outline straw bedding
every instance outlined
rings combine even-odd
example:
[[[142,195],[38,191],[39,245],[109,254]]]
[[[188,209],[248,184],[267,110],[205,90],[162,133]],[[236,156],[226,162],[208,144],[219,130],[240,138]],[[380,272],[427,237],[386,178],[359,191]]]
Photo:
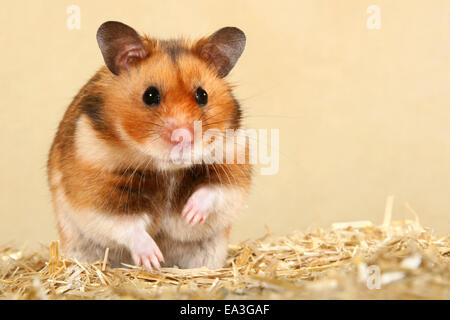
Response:
[[[113,269],[108,266],[107,251],[103,260],[93,264],[83,263],[59,253],[58,242],[54,242],[40,250],[34,251],[7,246],[0,247],[0,299],[7,299],[450,299],[450,235],[436,237],[430,229],[421,227],[418,221],[385,222],[382,226],[373,226],[370,222],[363,222],[339,223],[326,230],[316,229],[304,233],[299,232],[276,238],[268,231],[264,237],[230,246],[227,267],[218,270],[165,268],[158,272],[149,272],[130,266]]]

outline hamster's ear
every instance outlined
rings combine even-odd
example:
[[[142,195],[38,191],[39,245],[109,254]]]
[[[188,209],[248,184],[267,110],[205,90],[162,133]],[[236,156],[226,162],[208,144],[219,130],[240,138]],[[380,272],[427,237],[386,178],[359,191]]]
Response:
[[[199,41],[197,51],[202,59],[203,59],[215,67],[220,77],[225,77],[232,69],[241,55],[245,47],[246,39],[244,32],[237,28],[233,27],[224,27],[205,39]]]
[[[120,22],[109,21],[102,24],[97,31],[97,41],[103,56],[106,65],[115,76],[119,74],[123,71],[128,69],[130,65],[148,56],[148,53],[146,48],[137,32],[132,28]]]

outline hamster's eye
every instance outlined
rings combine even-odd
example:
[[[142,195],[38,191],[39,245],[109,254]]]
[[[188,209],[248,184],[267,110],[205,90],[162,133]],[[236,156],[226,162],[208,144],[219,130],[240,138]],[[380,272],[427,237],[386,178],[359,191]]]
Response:
[[[195,96],[196,102],[197,102],[199,106],[204,106],[207,104],[208,100],[208,95],[206,91],[202,88],[200,87],[196,89]]]
[[[160,94],[157,88],[153,86],[150,86],[145,92],[143,96],[143,100],[146,105],[151,106],[158,106],[160,103]]]

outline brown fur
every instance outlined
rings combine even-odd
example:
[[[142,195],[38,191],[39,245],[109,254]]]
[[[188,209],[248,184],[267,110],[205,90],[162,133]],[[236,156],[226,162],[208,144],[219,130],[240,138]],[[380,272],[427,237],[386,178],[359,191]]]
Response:
[[[49,183],[53,195],[58,229],[62,245],[65,250],[88,260],[98,258],[104,247],[108,246],[117,251],[117,261],[129,260],[129,255],[120,243],[114,243],[114,235],[105,236],[113,242],[99,241],[96,234],[86,234],[83,226],[87,222],[75,216],[77,211],[89,210],[113,217],[134,217],[144,213],[151,220],[146,229],[161,247],[167,263],[193,267],[200,263],[208,264],[208,257],[190,261],[167,252],[178,247],[197,252],[203,242],[216,243],[213,239],[215,233],[228,237],[231,221],[212,218],[201,226],[186,227],[186,234],[172,235],[170,230],[163,225],[170,215],[177,218],[190,195],[201,185],[210,185],[239,190],[244,200],[250,186],[252,168],[247,164],[200,164],[188,167],[161,169],[154,157],[160,154],[166,155],[168,147],[161,138],[167,118],[175,118],[188,125],[197,120],[203,120],[203,129],[215,128],[223,132],[229,128],[237,129],[241,126],[240,108],[231,92],[231,86],[206,62],[198,55],[198,49],[205,40],[192,43],[183,40],[159,41],[144,37],[143,41],[149,54],[146,58],[135,63],[129,72],[114,75],[105,67],[101,68],[79,92],[67,110],[59,127],[51,149],[48,164]],[[151,85],[160,88],[162,104],[155,108],[148,107],[142,101],[143,92]],[[201,108],[196,104],[193,93],[199,85],[208,92],[209,100],[207,107]],[[63,217],[58,192],[63,195],[71,209],[67,217]],[[152,155],[145,154],[140,148],[151,144]],[[90,242],[95,249],[86,249],[82,245]],[[221,257],[219,262],[209,264],[216,267],[224,261]],[[179,236],[178,245],[171,241]],[[75,222],[67,222],[73,217]]]

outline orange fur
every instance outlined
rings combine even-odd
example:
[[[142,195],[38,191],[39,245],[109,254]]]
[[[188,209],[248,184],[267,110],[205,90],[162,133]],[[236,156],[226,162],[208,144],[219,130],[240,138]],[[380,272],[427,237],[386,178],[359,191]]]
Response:
[[[83,238],[97,249],[107,246],[132,250],[112,235],[86,234],[89,215],[79,213],[87,211],[98,213],[120,222],[121,217],[148,217],[145,228],[149,234],[164,243],[167,251],[175,245],[170,239],[177,239],[188,247],[203,238],[208,240],[216,232],[229,233],[231,219],[220,217],[211,219],[202,225],[190,227],[176,235],[166,234],[178,229],[178,217],[189,196],[201,185],[220,186],[221,190],[238,190],[244,202],[249,189],[251,178],[251,166],[247,164],[200,164],[187,167],[161,166],[167,159],[171,146],[161,138],[168,119],[175,119],[189,127],[197,120],[201,120],[204,130],[212,128],[222,131],[240,128],[240,109],[231,92],[231,86],[209,65],[198,55],[198,48],[205,40],[190,42],[183,40],[161,41],[143,37],[149,56],[135,63],[128,72],[114,75],[105,66],[82,88],[67,110],[60,124],[51,149],[48,162],[49,182],[53,197],[58,229],[63,248],[69,253],[79,254],[81,258],[91,259],[98,256],[76,242]],[[142,102],[143,92],[150,86],[157,86],[161,92],[161,105],[151,109]],[[207,107],[200,108],[194,98],[194,92],[199,85],[208,92],[209,100]],[[217,214],[226,216],[228,207],[232,205],[233,199],[229,199],[224,208],[217,208]],[[125,255],[118,254],[117,260],[125,259]],[[170,263],[177,264],[177,259],[173,258]],[[61,209],[63,201],[66,209]],[[167,226],[175,223],[172,229]],[[196,264],[185,263],[190,267]]]

